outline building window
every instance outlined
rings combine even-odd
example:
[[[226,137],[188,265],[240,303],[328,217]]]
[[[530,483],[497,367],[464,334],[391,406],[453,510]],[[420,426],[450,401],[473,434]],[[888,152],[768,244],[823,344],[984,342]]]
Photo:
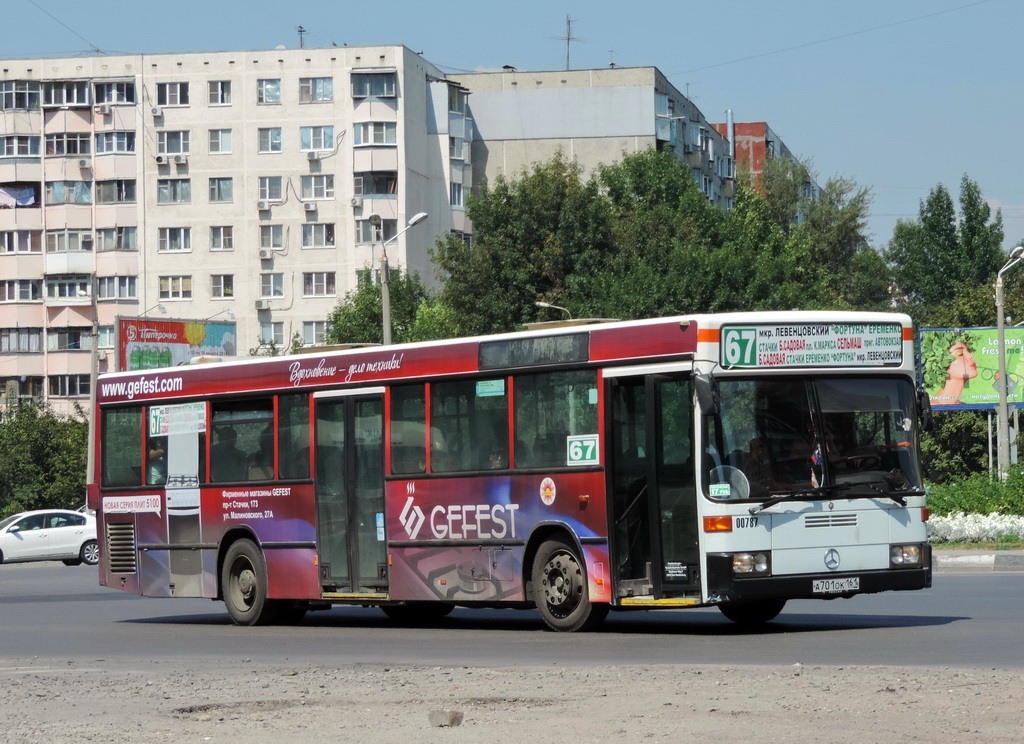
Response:
[[[74,230],[63,229],[59,230],[46,231],[46,253],[61,253],[87,251],[92,251],[91,233],[86,230]]]
[[[117,82],[97,83],[95,86],[95,103],[128,104],[132,104],[136,103],[136,91],[134,83],[126,81],[124,82]]]
[[[132,226],[119,227],[96,229],[96,252],[117,251],[137,251],[137,228]]]
[[[379,240],[387,240],[393,237],[397,234],[397,220],[393,219],[383,219],[381,222],[379,236],[369,219],[356,220],[356,243],[373,243]]]
[[[209,154],[226,154],[232,151],[232,129],[211,129],[209,132]]]
[[[135,133],[128,131],[109,131],[95,134],[95,152],[97,155],[106,154],[130,154],[135,152]]]
[[[260,322],[260,343],[267,345],[283,345],[284,341],[284,322]]]
[[[233,226],[212,226],[210,229],[210,251],[229,251],[233,250]]]
[[[8,80],[10,81],[0,81],[0,110],[27,110],[40,108],[41,102],[41,83],[33,81]]]
[[[305,151],[314,150],[324,151],[325,150],[332,150],[334,146],[334,126],[316,126],[312,127],[300,127],[300,148]]]
[[[300,184],[301,199],[334,199],[334,175],[308,175],[301,177]]]
[[[66,327],[61,329],[48,329],[47,334],[47,351],[88,350],[92,348],[90,328],[74,328]]]
[[[178,299],[183,300],[192,298],[192,280],[191,276],[185,275],[179,276],[159,276],[159,298],[168,300],[173,299]]]
[[[90,277],[81,275],[67,275],[48,278],[45,283],[46,299],[74,299],[91,297]]]
[[[261,298],[278,298],[284,296],[283,281],[284,273],[262,273],[260,276],[260,284]]]
[[[41,231],[35,230],[25,230],[21,231],[0,231],[0,254],[9,253],[17,254],[22,253],[40,253],[42,249]]]
[[[43,289],[42,280],[12,280],[0,281],[0,302],[12,302],[37,301],[42,299]]]
[[[450,206],[461,207],[464,207],[463,194],[463,185],[459,183],[452,183],[450,186]]]
[[[335,296],[336,292],[335,285],[335,272],[307,272],[303,274],[303,297],[328,297]]]
[[[397,122],[362,122],[354,125],[354,144],[358,146],[366,146],[383,145],[392,146],[397,144]]]
[[[0,157],[39,157],[40,153],[40,137],[29,135],[10,135],[0,137]]]
[[[460,137],[449,137],[449,155],[451,159],[458,160],[467,160],[467,147],[464,139]]]
[[[97,181],[95,185],[96,191],[96,204],[132,203],[136,202],[136,181],[132,179],[119,179],[107,181]]]
[[[260,225],[260,247],[270,249],[280,249],[284,247],[283,236],[283,225],[279,224]]]
[[[42,349],[42,328],[1,328],[0,333],[0,353],[40,353]]]
[[[380,97],[394,97],[396,93],[396,72],[384,72],[382,73],[352,73],[351,77],[353,98],[362,98],[371,96]]]
[[[87,205],[92,203],[91,183],[78,181],[55,181],[45,183],[45,200],[47,205],[66,204],[76,204]]]
[[[257,104],[281,104],[281,86],[280,79],[259,79],[257,82]]]
[[[187,154],[190,152],[189,131],[186,130],[182,131],[158,131],[157,150],[159,154]]]
[[[83,106],[89,104],[89,81],[54,81],[43,83],[43,106]]]
[[[258,196],[259,200],[279,201],[283,199],[283,192],[282,177],[278,176],[273,176],[269,177],[259,177],[258,182]]]
[[[324,343],[326,339],[327,327],[327,321],[319,320],[321,321],[307,321],[303,322],[303,344],[308,345],[318,345]]]
[[[329,102],[333,100],[333,79],[329,77],[324,78],[300,78],[299,98],[300,103],[323,102]]]
[[[212,106],[225,106],[231,104],[231,81],[208,81],[208,103]]]
[[[233,201],[233,179],[229,177],[217,177],[209,179],[209,199],[211,203],[221,203]]]
[[[158,252],[186,252],[191,250],[190,238],[191,232],[191,228],[187,227],[166,227],[158,229]]]
[[[258,153],[276,153],[282,151],[282,132],[281,128],[260,128],[258,131]]]
[[[137,296],[137,276],[112,276],[110,277],[101,277],[97,279],[97,298],[100,300],[134,300]]]
[[[335,247],[335,225],[328,223],[319,224],[309,223],[302,224],[302,248],[331,248]]]
[[[189,83],[185,82],[175,82],[173,83],[157,83],[157,104],[160,106],[189,106]]]
[[[157,202],[161,204],[176,203],[189,203],[191,200],[191,188],[190,179],[158,179],[157,184]]]
[[[362,172],[354,175],[354,195],[370,195],[374,196],[397,195],[398,175],[396,171],[387,171],[385,172]]]
[[[56,133],[46,135],[45,148],[45,156],[67,156],[88,155],[91,151],[91,139],[89,134]]]
[[[98,329],[98,337],[97,348],[101,349],[108,348],[114,348],[116,339],[115,327],[111,325],[112,326],[100,326]]]
[[[55,397],[81,397],[90,395],[90,376],[87,374],[72,374],[68,375],[56,375],[48,377],[48,387],[49,395]]]
[[[214,299],[228,299],[233,297],[233,275],[227,274],[211,275],[211,297]]]

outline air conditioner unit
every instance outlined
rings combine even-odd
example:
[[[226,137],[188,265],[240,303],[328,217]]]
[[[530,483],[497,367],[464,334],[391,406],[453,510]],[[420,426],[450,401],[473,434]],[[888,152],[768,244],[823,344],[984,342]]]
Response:
[[[155,106],[151,108],[151,114],[154,118],[163,116],[163,110],[159,107]]]
[[[103,103],[95,106],[94,109],[95,113],[101,115],[110,115],[112,112],[112,108],[111,104],[107,103]]]
[[[258,252],[259,259],[264,260],[269,260],[273,258],[273,250],[268,248],[261,248]]]
[[[81,169],[86,169],[91,168],[92,164],[91,160],[87,158],[82,158],[78,160],[78,167]]]
[[[265,211],[270,209],[270,205],[269,201],[265,200],[258,200],[257,203],[257,209],[260,211]]]
[[[304,202],[303,205],[303,209],[308,212],[316,211],[317,207],[316,202]]]
[[[155,159],[158,166],[159,165],[164,165],[168,163],[168,156],[164,155],[156,155]]]
[[[363,205],[363,198],[360,196],[353,196],[350,200],[350,205],[355,208],[362,207]]]
[[[317,161],[321,159],[321,154],[317,151],[308,151],[306,154],[308,161]]]
[[[96,357],[98,361],[105,361],[107,358],[107,352],[104,350],[100,350],[96,352]]]
[[[175,164],[182,165],[187,164],[188,160],[188,156],[184,154],[178,154],[173,157]]]
[[[267,299],[259,299],[255,301],[255,309],[259,311],[270,310],[270,301]]]

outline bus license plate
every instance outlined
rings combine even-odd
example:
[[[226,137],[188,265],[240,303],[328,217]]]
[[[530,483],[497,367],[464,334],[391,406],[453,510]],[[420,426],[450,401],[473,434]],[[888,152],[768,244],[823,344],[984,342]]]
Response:
[[[838,579],[829,579],[813,580],[812,585],[812,592],[816,594],[832,594],[841,593],[859,590],[859,577],[849,577]]]

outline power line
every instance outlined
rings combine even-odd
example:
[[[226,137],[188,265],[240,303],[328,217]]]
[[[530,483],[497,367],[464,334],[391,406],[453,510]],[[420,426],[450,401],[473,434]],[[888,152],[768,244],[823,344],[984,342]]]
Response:
[[[34,0],[26,0],[40,11],[72,33],[86,43],[95,52],[99,54],[104,54],[103,50],[102,50],[94,44],[58,18],[48,11],[43,8]]]
[[[889,23],[871,27],[793,46],[747,56],[723,62],[670,74],[670,76],[699,72],[784,53],[872,32],[894,27],[988,3],[993,0],[976,0],[978,1]]]

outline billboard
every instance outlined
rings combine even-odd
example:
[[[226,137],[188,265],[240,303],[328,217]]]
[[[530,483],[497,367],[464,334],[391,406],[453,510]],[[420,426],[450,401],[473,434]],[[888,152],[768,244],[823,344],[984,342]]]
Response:
[[[131,371],[173,366],[189,362],[194,356],[209,355],[232,357],[237,354],[237,341],[236,326],[234,322],[215,322],[196,320],[162,320],[146,318],[128,318],[118,317],[117,322],[118,352],[117,371]]]
[[[1000,398],[997,385],[999,361],[998,329],[994,327],[974,327],[970,328],[922,328],[919,332],[919,374],[924,388],[930,396],[932,405],[950,410],[995,409]],[[1008,402],[1011,406],[1024,404],[1024,355],[1024,328],[1010,327],[1005,329],[1005,340]]]

